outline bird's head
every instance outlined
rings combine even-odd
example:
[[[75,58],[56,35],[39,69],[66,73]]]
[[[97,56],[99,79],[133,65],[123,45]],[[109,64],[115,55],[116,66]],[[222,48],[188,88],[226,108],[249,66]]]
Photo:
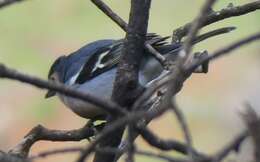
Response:
[[[48,80],[55,83],[62,83],[64,82],[65,70],[65,62],[66,56],[61,56],[55,60],[50,69],[48,75]],[[49,98],[55,96],[56,94],[56,92],[51,90],[49,90],[45,96],[45,98]]]

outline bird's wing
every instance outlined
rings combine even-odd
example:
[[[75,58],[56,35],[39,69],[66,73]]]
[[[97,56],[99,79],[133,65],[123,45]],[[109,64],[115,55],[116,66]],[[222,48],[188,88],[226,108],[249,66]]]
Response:
[[[77,78],[75,83],[81,84],[95,77],[100,74],[105,72],[117,65],[117,64],[119,61],[121,53],[122,45],[123,42],[122,41],[118,41],[109,46],[103,47],[99,49],[88,59],[87,60],[81,69],[81,70]]]
[[[103,47],[98,50],[88,59],[87,60],[81,69],[81,70],[75,82],[76,83],[81,84],[115,67],[119,62],[122,53],[121,53],[123,45],[124,40],[119,40],[109,46]],[[169,38],[167,37],[162,37],[158,35],[152,33],[147,35],[147,42],[155,47],[157,46],[161,46],[166,44],[165,40]]]

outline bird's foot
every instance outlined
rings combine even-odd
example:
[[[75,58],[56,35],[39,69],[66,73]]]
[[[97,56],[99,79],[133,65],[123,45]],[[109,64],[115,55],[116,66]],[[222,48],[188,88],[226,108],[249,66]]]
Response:
[[[94,131],[94,136],[93,136],[89,138],[86,139],[90,142],[93,140],[91,139],[95,139],[96,135],[100,133],[98,132],[101,132],[105,126],[106,122],[105,120],[95,119],[91,119],[87,122],[86,126],[87,124],[87,127],[92,128]]]

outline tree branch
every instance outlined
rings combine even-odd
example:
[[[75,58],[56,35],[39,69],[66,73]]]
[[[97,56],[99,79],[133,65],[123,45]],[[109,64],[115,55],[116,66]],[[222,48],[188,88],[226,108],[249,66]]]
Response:
[[[192,72],[190,71],[192,71],[202,64],[206,62],[208,62],[215,59],[225,55],[234,50],[250,43],[256,41],[260,39],[260,32],[253,34],[252,35],[247,37],[232,44],[219,50],[215,52],[211,55],[207,57],[205,57],[200,60],[197,60],[199,61],[192,64],[188,67],[187,67],[186,71]]]
[[[141,135],[150,145],[160,149],[169,151],[170,150],[174,150],[183,154],[187,155],[189,150],[188,146],[180,142],[173,140],[165,140],[161,139],[154,134],[147,128],[138,128],[138,127],[136,128]],[[207,156],[202,154],[202,153],[197,152],[195,149],[191,148],[191,150],[195,156],[205,159],[207,158]]]
[[[59,154],[70,153],[72,153],[77,152],[75,153],[82,152],[84,149],[81,147],[72,147],[70,148],[66,148],[51,150],[45,151],[33,156],[29,157],[29,161],[30,159],[31,161],[36,159],[43,158],[44,158],[48,156]]]
[[[138,0],[132,0],[128,26],[127,27],[127,31],[122,51],[123,54],[117,67],[117,72],[114,84],[112,96],[112,100],[114,101],[123,107],[129,108],[136,98],[142,91],[142,89],[139,84],[138,79],[139,66],[141,62],[144,49],[144,45],[146,37],[149,15],[150,4],[150,0],[146,0],[142,1]],[[100,147],[117,147],[120,143],[124,128],[120,128],[115,130],[104,139],[100,142]],[[96,153],[94,162],[114,161],[115,155],[116,154]],[[110,121],[106,126],[110,127]],[[84,160],[83,156],[80,160]],[[124,30],[126,27],[126,23],[125,23]],[[116,119],[115,118],[110,120],[112,121]]]
[[[187,159],[180,159],[169,156],[163,154],[157,153],[147,152],[149,151],[136,150],[136,152],[134,153],[141,155],[147,156],[151,158],[152,156],[152,158],[156,158],[162,160],[164,160],[168,162],[189,162],[189,160]]]
[[[7,7],[9,5],[19,2],[26,1],[24,0],[1,0],[0,3],[0,8]]]
[[[111,19],[117,24],[118,24],[120,28],[127,32],[127,29],[128,25],[122,18],[112,11],[112,9],[107,6],[102,0],[91,0],[101,11]],[[148,43],[145,43],[145,47],[163,66],[164,68],[166,65],[165,60],[164,56],[163,56],[155,49]]]
[[[219,162],[223,160],[231,151],[235,151],[238,152],[242,142],[246,139],[247,136],[248,138],[248,131],[244,131],[241,133],[225,146],[219,151],[211,158],[213,162]]]
[[[215,0],[207,0],[200,11],[199,15],[198,15],[192,23],[186,40],[184,42],[183,46],[183,50],[179,52],[183,55],[179,55],[182,57],[185,57],[184,63],[183,67],[184,66],[190,62],[192,61],[193,57],[194,56],[190,55],[191,51],[192,43],[194,40],[197,34],[201,28],[206,19],[206,15],[211,11],[213,4],[217,1]]]
[[[203,27],[214,23],[225,19],[237,16],[240,16],[260,9],[260,0],[256,0],[258,1],[248,3],[244,5],[240,6],[228,7],[221,10],[220,11],[212,12],[206,16],[204,21],[202,25]],[[178,28],[173,31],[172,42],[180,42],[184,36],[185,37],[187,35],[191,27],[192,23],[188,23]]]
[[[127,114],[127,115],[121,118],[117,119],[111,123],[101,131],[95,139],[95,141],[91,142],[88,146],[82,153],[80,157],[77,161],[78,162],[82,162],[88,157],[91,152],[95,151],[95,149],[98,144],[101,141],[110,135],[110,133],[121,127],[123,127],[130,123],[135,123],[135,124],[140,122],[140,118],[143,121],[151,120],[160,116],[168,109],[166,108],[162,109],[158,109],[157,111],[141,111],[131,112]],[[121,154],[120,154],[116,157],[119,158]],[[124,150],[127,148],[124,148],[120,150]],[[107,145],[105,148],[108,147]]]
[[[111,19],[119,26],[125,31],[127,31],[127,23],[120,17],[115,13],[114,13],[112,9],[108,6],[101,0],[91,0],[99,9]]]
[[[80,141],[84,139],[87,139],[95,135],[96,129],[97,128],[91,128],[87,125],[82,128],[74,130],[64,131],[66,130],[51,130],[44,127],[40,125],[39,125],[35,127],[24,137],[24,139],[12,149],[8,152],[10,153],[22,157],[27,157],[32,146],[32,145],[38,141],[42,140],[49,141]]]
[[[260,119],[259,117],[251,105],[247,103],[246,106],[247,110],[246,111],[243,115],[244,120],[248,128],[249,135],[252,137],[254,148],[254,160],[255,162],[259,162],[260,160]]]
[[[182,129],[185,140],[187,144],[188,155],[190,156],[190,159],[192,159],[196,158],[196,155],[194,155],[192,148],[193,147],[192,142],[192,137],[187,123],[186,119],[183,114],[182,112],[177,105],[175,101],[172,101],[172,105],[171,107],[176,116],[176,117],[179,122],[180,126]]]
[[[84,162],[87,158],[91,152],[95,151],[96,146],[102,141],[105,140],[107,140],[109,136],[110,137],[113,132],[123,127],[130,122],[132,122],[135,120],[137,120],[143,117],[144,113],[135,114],[133,113],[129,113],[128,115],[122,118],[120,118],[111,123],[109,123],[109,126],[105,127],[98,135],[95,139],[95,140],[90,143],[86,149],[82,152],[80,156],[77,160],[77,162]],[[103,158],[108,159],[110,160],[111,153],[110,153]],[[102,157],[97,157],[98,159],[102,159]],[[110,147],[108,146],[102,146],[105,147]],[[106,156],[110,155],[109,157]],[[98,154],[97,154],[98,156],[100,155]],[[114,158],[113,156],[113,158],[112,161]]]
[[[43,80],[37,77],[32,76],[24,74],[21,73],[15,70],[11,69],[0,63],[0,78],[5,78],[15,80],[32,85],[36,86],[37,88],[44,89],[53,90],[71,97],[74,97],[91,103],[98,106],[105,111],[111,114],[124,114],[127,112],[115,103],[109,100],[104,100],[96,97],[89,94],[80,92],[73,89],[62,84],[58,84],[48,81]]]
[[[11,154],[3,153],[5,152],[0,151],[0,162],[31,162],[29,160],[19,157],[15,156]]]

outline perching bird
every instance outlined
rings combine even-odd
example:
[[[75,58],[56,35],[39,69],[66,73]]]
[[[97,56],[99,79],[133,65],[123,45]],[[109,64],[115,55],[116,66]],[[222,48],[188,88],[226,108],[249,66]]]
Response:
[[[67,56],[62,56],[55,60],[49,71],[48,78],[50,81],[62,83],[84,93],[88,93],[100,98],[109,100],[111,97],[113,88],[113,84],[116,74],[116,67],[120,59],[122,47],[123,47],[123,40],[99,40],[86,45],[75,52]],[[96,106],[92,104],[70,97],[49,90],[45,97],[48,98],[57,94],[63,103],[78,115],[84,118],[91,119],[105,115],[105,112]],[[139,81],[140,85],[144,86],[149,82],[159,76],[163,69],[161,65],[152,55],[145,51],[143,59],[141,62],[139,74]],[[168,44],[164,41],[169,37],[163,37],[153,34],[149,34],[147,37],[147,41],[164,56],[168,59],[175,59],[178,53],[182,48],[182,43]],[[194,43],[211,37],[213,35],[200,39],[198,38]],[[230,32],[231,28],[226,28],[224,32],[218,34]]]

